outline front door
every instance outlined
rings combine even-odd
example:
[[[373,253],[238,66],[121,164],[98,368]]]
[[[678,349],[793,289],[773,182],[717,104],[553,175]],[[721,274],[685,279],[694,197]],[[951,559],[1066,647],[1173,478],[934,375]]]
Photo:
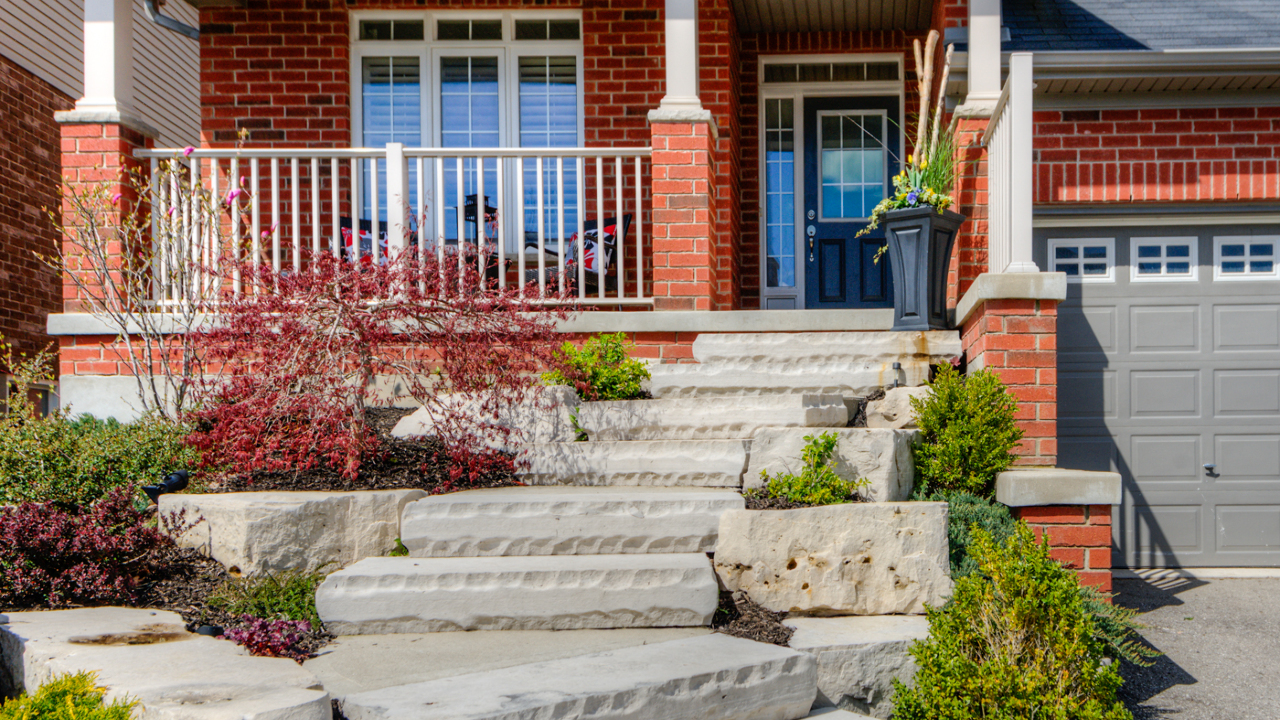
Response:
[[[806,308],[892,308],[892,290],[887,257],[876,263],[875,254],[886,241],[882,228],[856,239],[857,232],[865,227],[872,210],[891,189],[890,179],[898,172],[900,151],[898,97],[807,97],[803,102],[804,142],[804,230],[801,241],[805,272]]]

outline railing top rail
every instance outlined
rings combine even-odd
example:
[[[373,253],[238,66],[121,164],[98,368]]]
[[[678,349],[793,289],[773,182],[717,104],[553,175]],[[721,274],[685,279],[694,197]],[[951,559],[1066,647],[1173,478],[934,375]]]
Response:
[[[1022,79],[1021,75],[1025,73],[1029,82],[1032,65],[1032,53],[1014,53],[1010,56],[1009,67],[1009,73],[1004,84],[1000,95],[993,109],[991,117],[980,143],[982,147],[987,147],[991,137],[996,131],[1011,97],[1015,83]]]
[[[405,157],[492,157],[511,158],[534,157],[575,157],[630,158],[651,156],[653,149],[646,147],[598,148],[404,148]],[[202,148],[191,151],[189,157],[210,158],[282,159],[295,158],[343,159],[360,158],[380,158],[386,156],[386,150],[379,148],[276,148],[266,149]],[[186,154],[186,150],[182,148],[135,149],[135,157],[164,159]]]

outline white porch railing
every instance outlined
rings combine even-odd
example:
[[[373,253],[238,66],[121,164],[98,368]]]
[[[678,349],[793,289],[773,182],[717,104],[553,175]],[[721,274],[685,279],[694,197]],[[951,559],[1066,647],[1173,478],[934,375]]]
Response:
[[[1038,272],[1032,253],[1032,218],[1034,195],[1033,160],[1033,66],[1031,53],[1012,53],[1008,77],[981,142],[987,148],[988,246],[988,273]]]
[[[302,270],[308,254],[330,253],[355,263],[415,249],[422,256],[433,253],[441,263],[452,254],[464,263],[462,248],[473,249],[492,287],[519,287],[521,293],[534,300],[604,305],[652,305],[646,294],[644,215],[650,148],[593,148],[483,149],[409,148],[393,143],[381,149],[199,149],[187,154],[175,149],[140,150],[135,154],[150,161],[153,179],[166,159],[182,163],[184,180],[207,189],[225,233],[213,232],[209,207],[202,210],[174,173],[165,187],[153,187],[153,223],[169,223],[167,237],[178,238],[177,262],[211,269],[224,260],[269,264],[274,270]],[[158,258],[154,297],[160,305],[191,301],[199,295],[192,273],[175,271],[175,258]],[[561,284],[573,289],[566,301],[559,291]],[[242,290],[238,275],[231,283],[234,293]]]

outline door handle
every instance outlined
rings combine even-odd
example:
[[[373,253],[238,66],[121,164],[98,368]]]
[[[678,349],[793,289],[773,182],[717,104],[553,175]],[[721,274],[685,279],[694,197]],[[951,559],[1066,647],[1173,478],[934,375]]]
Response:
[[[814,238],[816,234],[816,228],[813,224],[807,226],[806,232],[808,239],[809,254],[808,261],[813,263],[814,259],[813,251],[814,247]]]

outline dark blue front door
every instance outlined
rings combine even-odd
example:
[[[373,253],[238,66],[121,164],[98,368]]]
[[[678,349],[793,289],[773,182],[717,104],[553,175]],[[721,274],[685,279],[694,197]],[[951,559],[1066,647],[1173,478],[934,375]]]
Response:
[[[892,290],[887,257],[875,264],[875,252],[885,243],[882,229],[855,239],[856,232],[865,227],[871,211],[891,190],[891,177],[898,172],[900,155],[898,97],[814,98],[804,99],[804,229],[803,242],[806,308],[873,308],[892,307]]]

